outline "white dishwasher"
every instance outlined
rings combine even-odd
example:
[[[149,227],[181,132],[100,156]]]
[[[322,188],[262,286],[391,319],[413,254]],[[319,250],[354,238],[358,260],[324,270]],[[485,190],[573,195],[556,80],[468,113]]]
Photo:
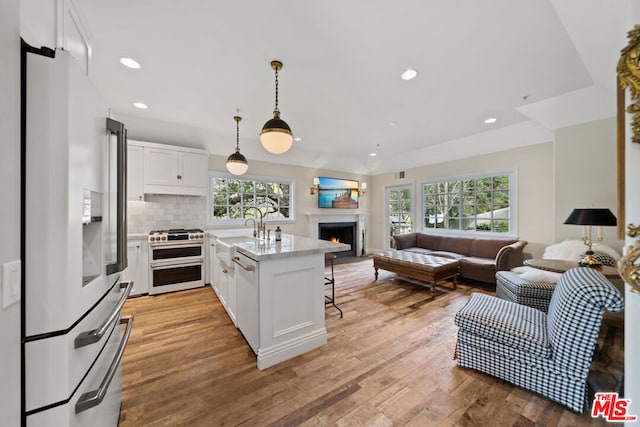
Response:
[[[237,250],[235,255],[232,259],[236,266],[236,284],[237,306],[236,318],[238,327],[241,331],[254,353],[257,354],[260,345],[259,330],[259,262],[253,260],[238,251]]]

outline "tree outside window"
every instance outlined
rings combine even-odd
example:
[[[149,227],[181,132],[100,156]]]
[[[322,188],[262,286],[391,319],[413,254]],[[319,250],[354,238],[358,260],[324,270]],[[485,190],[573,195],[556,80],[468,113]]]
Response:
[[[439,229],[485,231],[503,233],[509,233],[511,228],[510,207],[510,175],[497,175],[492,176],[454,180],[445,180],[423,184],[424,215],[423,224],[424,229]]]
[[[238,179],[210,173],[210,187],[209,200],[211,211],[210,222],[222,221],[245,220],[251,218],[258,220],[260,216],[256,209],[264,216],[264,220],[291,220],[293,211],[291,201],[292,183],[273,179]]]

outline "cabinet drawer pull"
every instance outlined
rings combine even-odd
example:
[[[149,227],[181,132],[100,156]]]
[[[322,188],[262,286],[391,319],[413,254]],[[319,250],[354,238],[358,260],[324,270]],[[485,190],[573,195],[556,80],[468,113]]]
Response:
[[[177,175],[177,179],[182,179],[181,175]]]
[[[120,324],[126,323],[126,328],[115,357],[112,362],[105,376],[97,389],[88,392],[81,395],[75,406],[75,413],[77,414],[91,408],[99,405],[103,400],[106,394],[111,381],[117,371],[130,335],[133,323],[133,315],[131,315],[120,319]]]
[[[118,303],[111,314],[103,324],[102,326],[93,330],[80,333],[74,340],[74,348],[78,348],[92,344],[100,340],[107,330],[109,325],[120,315],[120,312],[133,287],[134,281],[120,282],[120,288],[126,288]]]
[[[239,257],[234,257],[233,256],[232,261],[237,264],[246,271],[255,271],[255,266],[251,265],[246,265],[240,262],[240,261]]]

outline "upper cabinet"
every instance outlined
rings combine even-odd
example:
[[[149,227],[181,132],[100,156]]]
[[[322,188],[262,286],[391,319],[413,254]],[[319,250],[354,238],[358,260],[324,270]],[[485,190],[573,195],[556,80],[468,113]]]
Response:
[[[143,159],[142,171],[143,192],[153,194],[169,194],[206,196],[208,184],[208,153],[204,150],[137,141],[129,141],[131,145],[143,147],[142,155]],[[132,186],[137,179],[129,177],[130,185],[129,200],[140,200],[134,196]],[[131,153],[136,158],[136,153]]]
[[[155,186],[179,186],[181,176],[179,170],[179,166],[178,151],[158,148],[147,148],[144,156],[145,168],[144,181],[146,186],[152,185]]]

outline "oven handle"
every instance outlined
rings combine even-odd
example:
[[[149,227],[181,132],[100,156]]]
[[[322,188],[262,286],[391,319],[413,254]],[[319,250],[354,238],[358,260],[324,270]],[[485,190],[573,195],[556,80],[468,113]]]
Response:
[[[75,406],[75,413],[77,414],[91,408],[99,405],[103,400],[107,392],[109,385],[118,369],[120,363],[132,329],[133,321],[133,314],[120,319],[120,324],[126,323],[126,328],[118,349],[117,353],[110,366],[105,376],[97,389],[92,390],[81,395]]]
[[[103,337],[107,330],[109,325],[120,315],[120,312],[134,285],[134,281],[120,282],[120,288],[126,288],[114,310],[102,326],[93,330],[80,333],[74,340],[74,347],[75,349],[92,344],[99,341]]]
[[[234,257],[233,256],[232,261],[237,264],[246,271],[255,271],[255,266],[251,265],[246,265],[240,262],[240,261],[239,257]]]
[[[201,258],[192,259],[183,261],[179,261],[163,263],[153,263],[149,266],[153,269],[158,268],[178,266],[185,265],[201,264],[204,262],[204,258],[200,257]]]
[[[198,246],[203,244],[204,240],[177,240],[173,241],[153,242],[150,242],[150,247],[155,247],[162,248],[176,246]]]

